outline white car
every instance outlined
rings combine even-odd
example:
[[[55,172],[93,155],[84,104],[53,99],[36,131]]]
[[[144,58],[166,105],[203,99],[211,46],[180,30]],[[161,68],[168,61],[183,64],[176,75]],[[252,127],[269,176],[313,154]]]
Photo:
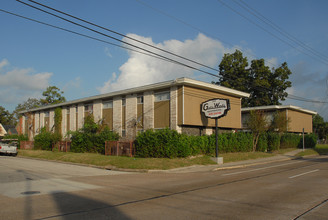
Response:
[[[17,151],[17,140],[15,139],[3,139],[5,140],[0,140],[0,154],[10,155],[15,156],[17,156],[18,152]]]

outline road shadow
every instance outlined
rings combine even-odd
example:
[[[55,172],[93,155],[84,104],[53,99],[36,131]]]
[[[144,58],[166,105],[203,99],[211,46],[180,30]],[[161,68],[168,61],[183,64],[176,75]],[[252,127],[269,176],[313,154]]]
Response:
[[[56,203],[59,214],[45,217],[39,219],[62,219],[66,220],[79,219],[95,219],[99,220],[104,219],[118,219],[127,220],[132,219],[120,211],[113,205],[92,199],[65,192],[61,192],[63,193],[58,193],[52,194],[53,200]]]

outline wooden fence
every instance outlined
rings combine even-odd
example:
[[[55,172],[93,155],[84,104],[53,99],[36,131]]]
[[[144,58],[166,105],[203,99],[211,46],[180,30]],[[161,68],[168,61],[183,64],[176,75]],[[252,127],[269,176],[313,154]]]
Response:
[[[135,154],[135,147],[133,143],[133,141],[105,141],[105,155],[120,156],[128,156],[133,157]]]

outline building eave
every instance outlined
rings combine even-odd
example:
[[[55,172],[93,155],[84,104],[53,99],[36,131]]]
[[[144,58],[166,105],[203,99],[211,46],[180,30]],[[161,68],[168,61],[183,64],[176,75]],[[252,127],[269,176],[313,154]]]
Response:
[[[272,111],[277,110],[284,109],[288,109],[297,111],[313,115],[316,115],[317,113],[317,112],[301,108],[301,107],[290,105],[272,105],[268,106],[263,106],[253,107],[243,108],[241,109],[242,113],[244,113],[256,110]]]
[[[151,90],[158,90],[168,88],[172,86],[177,86],[184,85],[191,86],[217,92],[228,95],[241,98],[246,98],[250,96],[250,94],[236,90],[225,87],[192,79],[183,77],[184,78],[177,78],[177,79],[153,84],[117,91],[112,92],[98,95],[75,100],[69,101],[62,103],[51,105],[44,106],[19,112],[21,114],[40,111],[57,108],[58,107],[70,106],[75,105],[81,103],[85,103],[90,102],[96,100],[100,100],[109,99],[115,96],[123,96],[125,95],[139,93]]]

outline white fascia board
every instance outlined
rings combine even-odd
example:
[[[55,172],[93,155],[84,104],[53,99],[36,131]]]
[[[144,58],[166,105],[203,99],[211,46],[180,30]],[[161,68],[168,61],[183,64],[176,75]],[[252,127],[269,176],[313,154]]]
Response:
[[[288,109],[295,110],[300,112],[307,113],[312,115],[316,115],[317,113],[317,112],[301,108],[301,107],[289,105],[271,105],[269,106],[263,106],[253,107],[243,108],[241,109],[242,113],[257,110],[271,110]]]
[[[89,97],[70,101],[53,105],[44,106],[32,109],[18,112],[22,114],[29,112],[41,111],[51,109],[57,108],[58,107],[75,105],[81,103],[91,102],[92,101],[102,99],[107,99],[116,96],[121,96],[134,93],[138,93],[151,90],[157,90],[166,88],[170,88],[172,86],[187,85],[212,91],[217,92],[228,95],[242,98],[246,98],[250,96],[250,94],[246,93],[236,90],[225,87],[220,86],[213,84],[187,78],[178,78],[174,80],[167,81],[133,88],[122,90],[104,94]]]
[[[202,82],[202,81],[195,80],[188,78],[179,78],[175,80],[178,85],[180,84],[192,86],[198,88],[202,88],[208,90],[213,91],[232,96],[243,98],[247,98],[251,95],[248,93],[247,93],[233,89],[221,86],[216,85],[211,83]]]

